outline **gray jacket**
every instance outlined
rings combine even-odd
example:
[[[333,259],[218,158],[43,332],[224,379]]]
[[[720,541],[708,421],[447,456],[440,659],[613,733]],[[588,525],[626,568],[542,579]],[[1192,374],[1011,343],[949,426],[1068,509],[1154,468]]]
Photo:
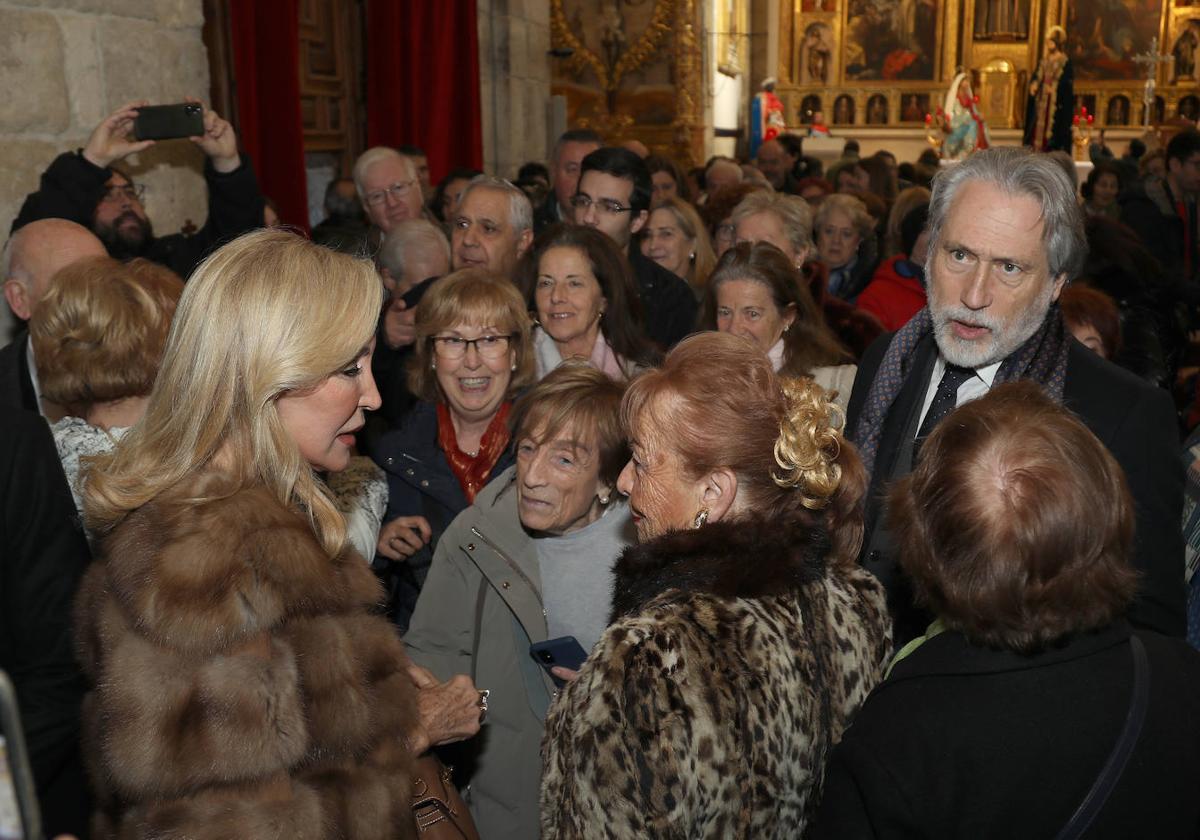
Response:
[[[474,748],[474,770],[466,796],[483,839],[529,840],[539,835],[538,798],[542,766],[539,750],[546,710],[555,694],[554,684],[528,656],[529,644],[547,639],[547,621],[542,599],[536,547],[519,522],[514,468],[508,469],[480,491],[473,506],[461,513],[441,537],[404,641],[413,660],[431,670],[441,681],[462,673],[470,674],[479,688],[490,690],[488,721],[470,745]]]

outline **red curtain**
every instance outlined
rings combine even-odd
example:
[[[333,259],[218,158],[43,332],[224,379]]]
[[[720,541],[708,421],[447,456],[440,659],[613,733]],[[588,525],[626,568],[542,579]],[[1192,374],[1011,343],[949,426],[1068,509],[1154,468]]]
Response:
[[[367,0],[367,133],[369,146],[413,144],[426,150],[433,183],[437,183],[452,166],[482,168],[483,160],[476,0],[437,0],[433,2],[397,2],[393,0]]]
[[[233,0],[229,4],[232,34],[240,140],[243,150],[252,158],[263,193],[276,203],[284,223],[308,230],[307,194],[299,84],[299,0]]]

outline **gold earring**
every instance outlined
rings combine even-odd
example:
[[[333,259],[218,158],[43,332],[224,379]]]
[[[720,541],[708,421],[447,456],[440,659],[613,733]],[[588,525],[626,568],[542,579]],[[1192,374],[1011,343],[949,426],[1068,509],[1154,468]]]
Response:
[[[701,509],[696,515],[693,524],[693,529],[698,529],[704,526],[707,522],[709,515],[708,509]]]
[[[603,506],[608,506],[610,499],[608,495],[604,495],[599,498],[599,503]]]

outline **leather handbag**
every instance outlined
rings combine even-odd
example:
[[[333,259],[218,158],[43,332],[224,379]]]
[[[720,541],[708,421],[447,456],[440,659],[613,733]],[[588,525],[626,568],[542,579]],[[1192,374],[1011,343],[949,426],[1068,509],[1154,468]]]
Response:
[[[412,808],[419,836],[428,840],[480,840],[480,836],[467,807],[452,780],[452,771],[434,754],[428,753],[418,758],[414,770]]]

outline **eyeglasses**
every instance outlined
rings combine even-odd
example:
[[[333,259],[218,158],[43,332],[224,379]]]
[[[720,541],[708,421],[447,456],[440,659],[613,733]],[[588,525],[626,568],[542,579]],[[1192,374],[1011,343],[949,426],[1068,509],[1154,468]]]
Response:
[[[133,201],[140,201],[144,198],[145,192],[145,185],[133,183],[113,186],[107,189],[102,200],[111,201],[119,201],[124,198]]]
[[[715,238],[719,240],[733,242],[735,237],[735,225],[726,223],[718,225],[715,232]]]
[[[396,200],[402,200],[408,196],[416,182],[415,179],[407,181],[395,183],[385,189],[370,192],[366,194],[365,199],[366,203],[370,206],[377,206],[383,204],[389,196]]]
[[[436,336],[432,338],[434,350],[438,357],[448,360],[458,360],[465,356],[469,347],[474,346],[479,356],[484,359],[493,360],[503,357],[509,349],[510,341],[516,335],[508,334],[506,335],[486,335],[473,339],[466,339],[456,336]]]
[[[594,200],[590,197],[584,194],[575,194],[570,201],[571,205],[576,209],[585,211],[595,204],[598,210],[610,215],[618,215],[618,214],[631,211],[633,207],[623,206],[614,200],[608,199],[604,199]]]

